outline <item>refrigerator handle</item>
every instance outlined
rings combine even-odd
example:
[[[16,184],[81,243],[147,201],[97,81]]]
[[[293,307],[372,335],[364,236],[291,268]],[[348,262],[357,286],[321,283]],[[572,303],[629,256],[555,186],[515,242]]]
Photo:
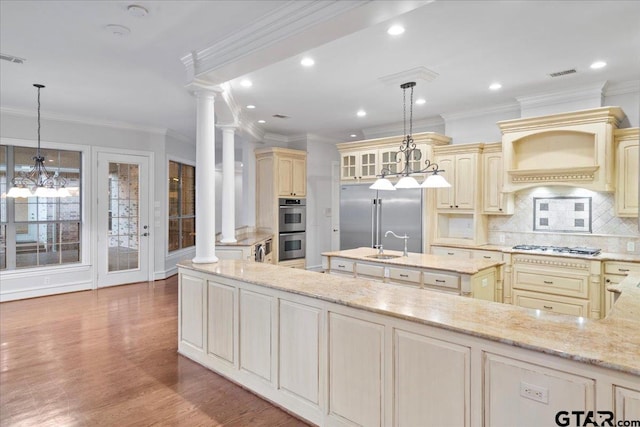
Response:
[[[372,202],[371,207],[371,248],[375,247],[376,244],[374,240],[375,233],[374,232],[376,220],[376,203],[375,205],[376,200],[374,199],[370,202]]]
[[[377,204],[376,225],[376,244],[379,245],[381,244],[381,239],[382,235],[381,228],[382,203],[381,199],[377,198]]]

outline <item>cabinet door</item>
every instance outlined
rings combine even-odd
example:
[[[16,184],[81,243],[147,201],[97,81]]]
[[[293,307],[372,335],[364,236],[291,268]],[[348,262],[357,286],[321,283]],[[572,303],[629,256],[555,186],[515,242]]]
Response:
[[[397,162],[398,149],[394,147],[395,148],[381,149],[378,154],[380,161],[380,167],[377,173],[380,173],[384,169],[388,170],[389,173],[397,173],[403,167]]]
[[[632,216],[634,217],[638,215],[638,203],[639,149],[638,141],[624,141],[618,144],[617,155],[617,186],[615,194],[616,202],[616,212],[618,216]]]
[[[358,179],[368,179],[375,178],[376,175],[380,173],[380,171],[378,167],[377,158],[378,153],[377,150],[369,150],[365,151],[361,151],[359,154],[359,170]]]
[[[179,280],[180,296],[179,343],[181,347],[186,346],[192,351],[200,352],[204,353],[205,310],[204,306],[206,302],[206,289],[205,280],[199,277],[190,276],[185,274],[181,274]]]
[[[455,158],[455,190],[454,207],[458,209],[465,209],[474,210],[475,202],[477,183],[477,154],[458,154]]]
[[[614,393],[616,418],[618,421],[627,420],[640,420],[640,388],[635,390],[618,386],[614,386],[615,394]]]
[[[486,353],[484,364],[485,410],[485,426],[507,426],[534,427],[555,425],[556,415],[560,411],[581,411],[595,410],[595,384],[592,379],[573,375],[517,360]]]
[[[278,175],[277,179],[278,183],[278,195],[284,197],[293,195],[293,159],[289,158],[278,158]]]
[[[483,156],[483,172],[484,177],[483,188],[483,210],[487,213],[499,213],[503,210],[501,196],[502,182],[503,178],[502,155],[501,153],[488,153]]]
[[[455,180],[455,155],[445,155],[435,158],[438,168],[445,171],[440,173],[452,186],[448,188],[440,188],[436,189],[436,207],[439,209],[449,209],[454,208],[454,193],[456,185]]]
[[[394,344],[394,426],[470,426],[470,348],[395,329]]]
[[[358,173],[357,164],[357,157],[356,153],[350,153],[341,155],[341,180],[348,180],[352,181],[358,178],[357,171]]]
[[[302,197],[306,197],[306,161],[303,159],[292,159],[292,186],[293,196]]]
[[[248,291],[240,290],[240,323],[239,327],[240,343],[240,369],[253,374],[267,381],[272,381],[272,349],[273,297]]]

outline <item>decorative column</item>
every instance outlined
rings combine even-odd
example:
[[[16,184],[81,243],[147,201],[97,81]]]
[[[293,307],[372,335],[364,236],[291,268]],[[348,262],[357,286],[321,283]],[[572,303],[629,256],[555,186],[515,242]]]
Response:
[[[195,87],[194,92],[197,99],[196,160],[196,254],[192,261],[194,263],[214,263],[219,260],[215,255],[215,174],[213,169],[215,164],[215,124],[214,107],[216,90],[209,88]]]
[[[235,156],[234,139],[236,126],[232,125],[219,125],[218,127],[222,130],[223,136],[222,190],[222,235],[221,242],[228,243],[233,243],[237,241],[235,237]]]

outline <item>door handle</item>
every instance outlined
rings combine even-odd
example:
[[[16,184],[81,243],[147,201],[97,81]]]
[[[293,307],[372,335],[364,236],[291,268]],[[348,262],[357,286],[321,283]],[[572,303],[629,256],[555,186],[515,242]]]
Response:
[[[150,235],[149,234],[148,232],[144,232],[143,234],[142,232],[142,236],[146,237]]]

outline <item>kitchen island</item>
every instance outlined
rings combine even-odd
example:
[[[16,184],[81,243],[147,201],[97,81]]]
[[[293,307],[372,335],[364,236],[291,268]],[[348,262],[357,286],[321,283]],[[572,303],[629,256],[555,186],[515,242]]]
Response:
[[[623,303],[625,310],[613,310],[607,319],[595,321],[385,283],[284,268],[266,264],[227,260],[212,264],[179,263],[179,352],[317,425],[453,425],[457,426],[506,425],[553,425],[558,411],[612,411],[629,419],[640,418],[640,335],[637,317],[638,295],[623,290],[617,303]],[[638,285],[639,277],[628,277],[624,287]]]

